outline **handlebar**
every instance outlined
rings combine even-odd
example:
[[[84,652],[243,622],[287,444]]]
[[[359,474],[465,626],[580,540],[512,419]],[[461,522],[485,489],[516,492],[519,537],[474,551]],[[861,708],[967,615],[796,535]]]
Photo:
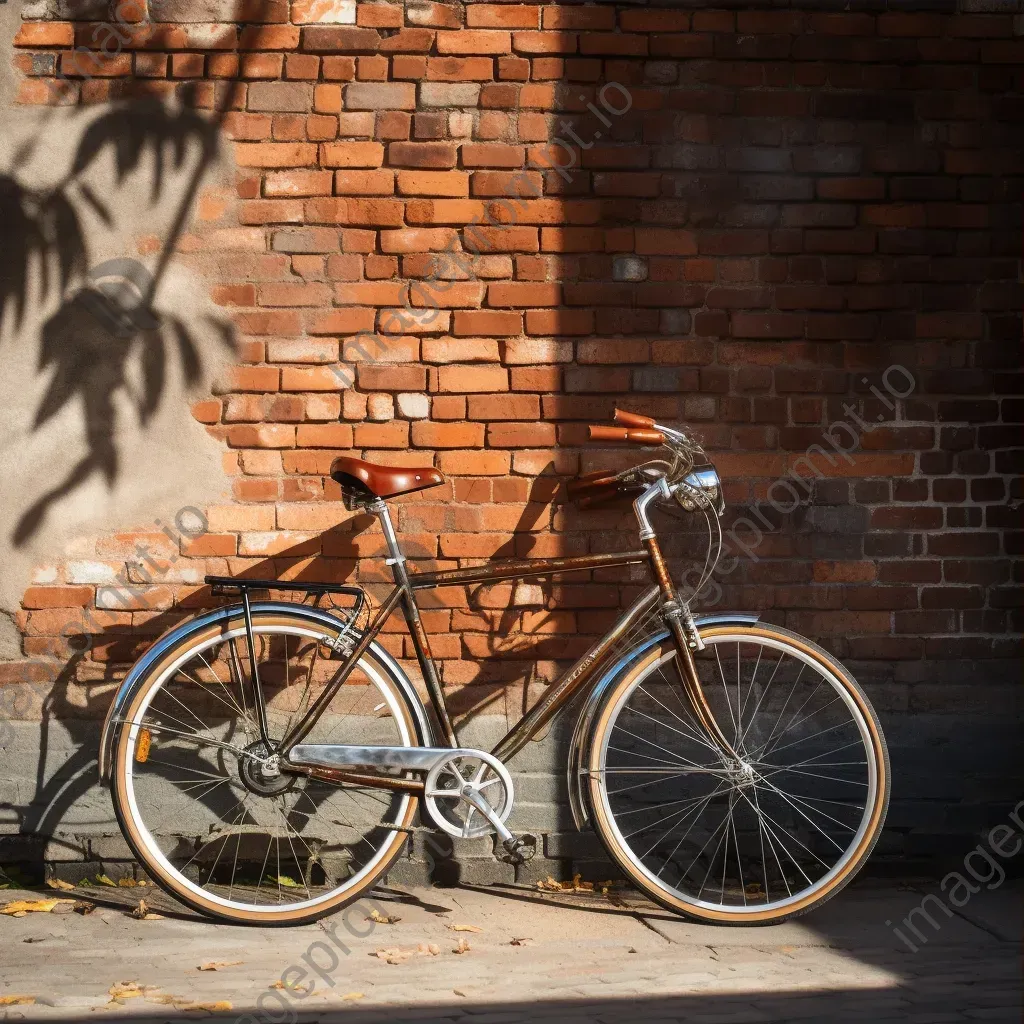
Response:
[[[589,426],[589,441],[611,441],[649,445],[659,445],[664,443],[666,437],[660,430],[641,428],[633,428],[602,426]]]
[[[655,421],[651,418],[616,408],[613,415],[614,422],[623,426],[645,429],[653,429],[655,426]]]

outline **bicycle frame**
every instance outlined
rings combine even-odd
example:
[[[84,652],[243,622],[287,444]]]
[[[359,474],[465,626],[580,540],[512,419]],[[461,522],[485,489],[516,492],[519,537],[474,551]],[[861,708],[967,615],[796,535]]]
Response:
[[[490,751],[502,762],[514,756],[561,711],[593,677],[610,651],[629,629],[660,601],[680,652],[680,673],[684,689],[705,729],[727,755],[736,756],[705,701],[691,651],[701,646],[689,608],[678,598],[655,535],[646,517],[647,504],[664,491],[652,487],[633,504],[641,526],[642,550],[559,558],[497,560],[479,566],[409,575],[386,502],[378,500],[368,507],[381,521],[395,584],[370,624],[351,648],[327,686],[276,747],[283,757],[306,737],[394,610],[401,605],[435,716],[445,743],[453,749],[459,745],[416,598],[416,592],[455,584],[486,583],[532,576],[558,575],[571,572],[644,563],[650,565],[655,582],[621,615],[614,625],[550,686],[547,693]],[[373,776],[359,776],[366,782]]]

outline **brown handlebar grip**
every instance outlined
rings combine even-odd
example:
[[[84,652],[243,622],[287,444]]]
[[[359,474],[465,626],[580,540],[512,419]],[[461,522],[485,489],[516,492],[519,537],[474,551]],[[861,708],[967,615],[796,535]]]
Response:
[[[654,427],[655,421],[651,418],[616,408],[613,415],[614,422],[623,426],[645,429],[650,429]]]
[[[660,444],[664,442],[664,436],[660,431],[647,429],[630,429],[617,427],[597,426],[589,426],[589,440],[594,441],[615,441],[640,444]]]

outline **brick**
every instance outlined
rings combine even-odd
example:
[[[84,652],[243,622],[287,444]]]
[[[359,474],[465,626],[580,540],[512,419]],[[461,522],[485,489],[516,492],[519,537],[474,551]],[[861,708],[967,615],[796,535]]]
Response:
[[[357,12],[357,20],[358,24],[370,27],[401,28],[403,21],[403,11],[400,6],[388,3],[362,3]]]
[[[479,448],[483,446],[485,431],[483,424],[469,423],[441,423],[420,422],[411,424],[411,441],[415,446],[441,449],[446,448]]]
[[[341,142],[323,144],[320,148],[320,163],[327,167],[352,168],[376,168],[382,166],[384,155],[384,147],[378,142]]]
[[[454,393],[458,394],[500,392],[508,390],[508,370],[497,366],[441,366],[438,371],[438,390],[442,393]]]
[[[505,312],[494,310],[460,310],[455,313],[454,319],[453,334],[464,336],[483,335],[501,337],[515,336],[522,333],[523,325],[523,317],[521,313]]]
[[[388,155],[391,163],[395,166],[417,168],[453,168],[456,162],[456,147],[449,143],[435,142],[393,142],[389,147]]]
[[[475,107],[479,98],[480,92],[480,84],[472,83],[423,82],[419,88],[420,103],[427,107]]]
[[[426,66],[426,76],[428,80],[453,82],[476,81],[490,81],[494,74],[494,61],[488,57],[439,57],[427,57]]]
[[[573,32],[564,32],[546,31],[542,32],[522,31],[512,33],[512,44],[515,52],[531,55],[536,54],[567,53],[575,53],[577,49],[577,34]]]
[[[475,3],[467,7],[466,22],[469,28],[540,28],[540,8],[534,5],[484,4]]]
[[[347,110],[383,110],[394,109],[413,110],[416,104],[415,87],[412,83],[394,82],[362,82],[345,85],[344,105]]]
[[[291,171],[269,173],[264,179],[264,194],[269,197],[298,197],[324,195],[330,195],[332,191],[332,175],[330,171],[309,171],[291,170]]]
[[[89,586],[66,587],[56,586],[47,587],[29,587],[22,596],[22,606],[27,609],[41,609],[82,607],[92,603],[94,592],[93,588]],[[481,435],[484,430],[481,426]]]
[[[561,285],[557,283],[505,282],[496,282],[489,285],[487,291],[488,301],[491,306],[504,307],[528,307],[557,305],[561,302],[562,292]]]
[[[291,0],[291,21],[297,25],[316,24],[338,24],[351,25],[356,23],[356,0]]]
[[[417,0],[416,4],[407,8],[406,17],[410,24],[443,28],[461,28],[461,21],[458,9],[443,3],[432,2],[432,0]]]
[[[21,25],[16,33],[13,44],[16,47],[44,48],[49,47],[69,47],[75,44],[74,27],[68,22],[41,22],[33,23],[29,22]]]
[[[298,47],[300,39],[299,29],[291,26],[271,25],[246,26],[241,29],[238,42],[239,48],[243,50],[271,50],[275,51],[293,49]]]
[[[306,112],[312,108],[312,88],[308,85],[296,82],[258,82],[248,86],[247,99],[248,110],[260,112]]]
[[[451,171],[436,172],[428,171],[399,171],[397,175],[397,190],[399,194],[413,196],[436,196],[457,197],[469,195],[469,175],[463,172]]]
[[[436,463],[443,474],[463,476],[503,476],[507,474],[511,463],[511,458],[509,452],[487,451],[461,451],[457,453],[441,452]]]
[[[289,0],[148,0],[149,17],[156,22],[188,23],[193,22],[236,22],[285,23],[289,21]]]
[[[531,310],[526,313],[526,333],[545,335],[584,335],[592,333],[595,328],[595,314],[589,310]]]
[[[334,173],[334,191],[340,196],[389,196],[395,193],[395,177],[393,171],[381,168],[376,170],[339,170]],[[351,205],[353,215],[367,212],[366,206],[349,204],[342,200],[334,200],[330,202],[343,204],[344,212],[341,223],[349,223],[349,210]],[[401,222],[400,212],[397,221]]]
[[[513,448],[517,447],[536,448],[553,447],[557,441],[555,424],[539,422],[537,423],[499,423],[489,425],[487,429],[487,444],[496,448]]]
[[[283,167],[303,167],[315,164],[317,155],[317,146],[299,143],[267,143],[235,143],[235,158],[240,167],[278,168]]]
[[[511,32],[486,29],[465,29],[459,32],[447,33],[440,33],[437,38],[437,53],[442,54],[468,55],[473,54],[507,54],[511,46]]]
[[[92,78],[101,77],[114,77],[130,75],[132,70],[132,59],[130,54],[116,54],[108,55],[95,51],[77,50],[73,52],[63,52],[60,56],[60,71],[63,76]]]
[[[382,231],[380,235],[380,245],[383,252],[391,253],[443,251],[452,244],[456,237],[453,229],[443,228],[408,228],[394,231]]]
[[[333,53],[376,52],[380,42],[380,34],[373,28],[305,27],[302,31],[301,47],[303,51],[310,52]]]

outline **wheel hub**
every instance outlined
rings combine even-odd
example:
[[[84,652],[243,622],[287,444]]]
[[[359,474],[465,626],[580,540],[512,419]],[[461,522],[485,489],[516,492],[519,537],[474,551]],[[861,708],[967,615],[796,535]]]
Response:
[[[279,756],[271,754],[266,744],[262,741],[256,741],[245,748],[245,752],[253,756],[243,756],[239,758],[239,777],[244,786],[252,792],[264,796],[275,796],[287,791],[297,782],[298,775],[286,774],[281,771]]]
[[[750,787],[757,781],[758,775],[752,764],[742,759],[731,767],[730,779],[737,788],[742,789]]]

